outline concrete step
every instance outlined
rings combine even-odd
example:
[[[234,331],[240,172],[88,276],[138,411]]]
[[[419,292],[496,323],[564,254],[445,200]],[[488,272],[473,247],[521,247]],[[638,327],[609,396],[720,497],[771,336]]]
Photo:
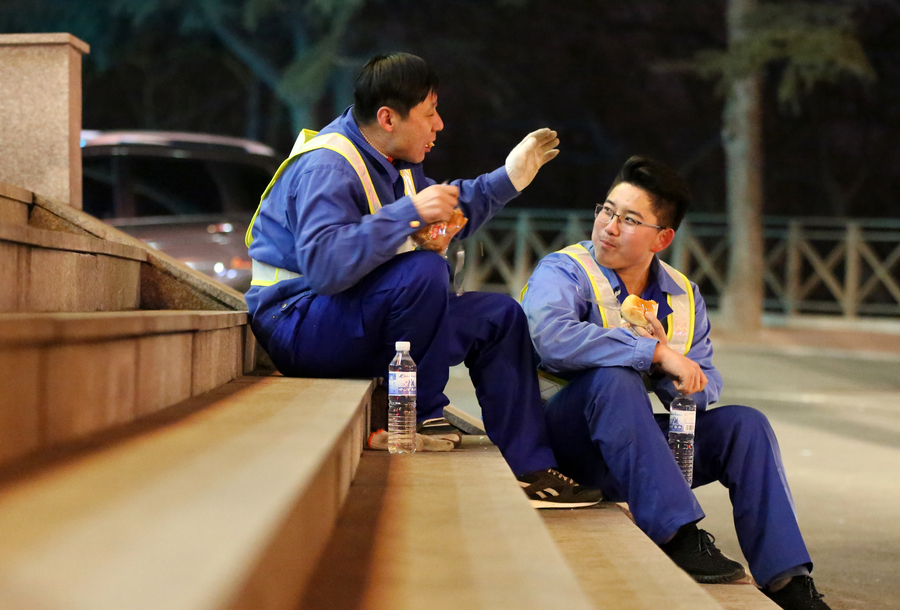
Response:
[[[94,237],[110,242],[134,247],[145,252],[147,264],[141,267],[141,309],[235,310],[246,311],[247,307],[242,294],[189,267],[184,263],[150,247],[145,243],[99,220],[80,210],[34,195],[34,202],[28,221],[30,226],[65,233]]]
[[[222,385],[252,367],[254,342],[248,332],[246,312],[170,311],[38,314],[0,314],[0,433],[0,464],[130,422]]]
[[[596,507],[574,511],[542,511],[544,521],[582,586],[598,608],[627,608],[631,610],[715,610],[774,610],[778,608],[754,586],[750,578],[729,585],[700,585],[672,562],[633,522],[616,503],[604,502]]]
[[[329,537],[356,468],[365,436],[371,381],[243,377],[132,426],[88,451],[80,451],[20,476],[7,477],[0,490],[0,608],[7,610],[123,610],[293,609]]]
[[[537,511],[533,509],[495,446],[484,443],[484,437],[466,437],[461,450],[445,453],[425,453],[395,456],[380,452],[365,452],[339,522],[299,607],[313,609],[337,608],[349,610],[457,610],[548,609],[585,610],[593,608],[544,526]]]
[[[29,207],[32,203],[33,199],[33,194],[29,191],[0,181],[0,224],[10,224],[23,225],[27,224],[28,220]]]
[[[0,224],[0,312],[115,311],[137,309],[140,305],[141,263],[148,261],[145,252],[137,248],[90,237],[39,229],[21,224]]]

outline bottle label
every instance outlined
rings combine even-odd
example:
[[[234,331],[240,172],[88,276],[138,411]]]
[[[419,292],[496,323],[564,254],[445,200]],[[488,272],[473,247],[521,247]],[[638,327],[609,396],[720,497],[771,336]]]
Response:
[[[416,371],[410,371],[408,372],[389,372],[388,379],[389,395],[402,396],[416,396]]]
[[[669,433],[690,434],[694,434],[695,430],[696,411],[689,411],[673,410],[670,412],[669,427]]]

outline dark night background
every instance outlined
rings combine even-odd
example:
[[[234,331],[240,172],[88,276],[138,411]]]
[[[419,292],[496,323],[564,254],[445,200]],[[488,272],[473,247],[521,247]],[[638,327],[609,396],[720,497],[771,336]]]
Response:
[[[441,77],[440,108],[446,126],[426,164],[427,174],[438,180],[473,176],[501,165],[509,149],[531,129],[546,125],[560,131],[562,153],[513,206],[572,208],[590,206],[606,188],[621,163],[633,153],[647,154],[675,164],[690,179],[696,199],[695,212],[725,212],[724,157],[720,141],[722,101],[713,82],[667,67],[673,61],[689,59],[699,50],[726,47],[725,1],[641,0],[626,2],[475,1],[369,0],[356,10],[339,42],[339,56],[323,94],[313,107],[313,128],[321,128],[346,105],[355,70],[373,53],[402,50],[422,55],[432,63]],[[252,137],[287,153],[295,136],[288,110],[210,30],[184,23],[184,2],[147,2],[157,8],[140,21],[122,12],[111,15],[107,3],[74,1],[68,5],[88,6],[65,28],[92,45],[92,53],[84,58],[84,127],[92,129],[172,129]],[[900,1],[854,2],[855,29],[878,80],[868,84],[848,79],[816,86],[793,111],[779,106],[774,90],[780,65],[766,67],[764,104],[765,214],[900,218]],[[52,1],[19,3],[8,0],[0,11],[1,31],[60,31],[68,15]],[[291,41],[276,13],[258,21],[252,42],[276,61],[290,61]]]

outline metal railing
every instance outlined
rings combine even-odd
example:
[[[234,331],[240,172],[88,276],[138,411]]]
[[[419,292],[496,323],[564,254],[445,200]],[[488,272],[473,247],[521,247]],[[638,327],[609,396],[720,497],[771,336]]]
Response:
[[[837,314],[850,318],[860,316],[900,316],[900,219],[849,220],[845,219],[765,217],[764,222],[765,260],[765,310],[788,314],[811,313]],[[538,261],[546,255],[570,244],[590,238],[593,217],[590,211],[527,210],[505,210],[464,243],[466,254],[463,286],[467,290],[487,290],[518,295]],[[729,241],[726,218],[722,215],[688,215],[677,233],[675,240],[662,257],[698,284],[709,306],[715,308],[725,287]]]

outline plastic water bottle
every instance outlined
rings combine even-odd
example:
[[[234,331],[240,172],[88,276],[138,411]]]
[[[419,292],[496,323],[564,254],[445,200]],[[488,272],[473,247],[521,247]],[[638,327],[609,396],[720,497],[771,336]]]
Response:
[[[389,365],[388,382],[389,401],[388,418],[388,451],[393,454],[415,452],[416,416],[416,365],[409,353],[410,343],[405,341],[397,341],[395,345],[397,352]]]
[[[681,470],[688,484],[692,484],[696,411],[696,405],[693,399],[688,396],[679,395],[671,402],[670,409],[668,443],[674,455],[676,462]]]

